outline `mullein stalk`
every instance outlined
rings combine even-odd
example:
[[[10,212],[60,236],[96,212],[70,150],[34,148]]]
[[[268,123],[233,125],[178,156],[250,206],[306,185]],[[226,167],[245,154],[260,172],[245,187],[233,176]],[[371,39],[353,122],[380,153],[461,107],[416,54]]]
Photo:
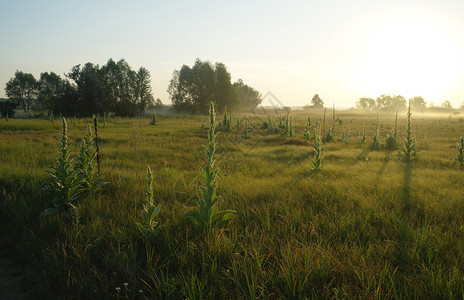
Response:
[[[403,143],[403,146],[401,150],[401,153],[405,160],[409,161],[411,159],[415,156],[417,155],[416,146],[416,142],[413,136],[412,137],[411,118],[411,107],[410,102],[408,107],[407,122],[407,131],[405,139]]]
[[[322,153],[323,149],[322,145],[321,130],[320,124],[318,121],[315,129],[314,132],[314,142],[313,146],[314,150],[314,157],[312,161],[312,167],[311,171],[315,173],[319,172],[322,169],[323,165]]]
[[[202,169],[202,173],[205,185],[203,186],[199,185],[200,191],[200,196],[197,201],[198,209],[185,212],[185,216],[189,218],[200,232],[210,231],[214,225],[221,225],[229,221],[233,217],[236,212],[232,210],[216,211],[215,206],[219,198],[216,193],[218,171],[214,167],[217,157],[215,153],[216,149],[216,145],[215,140],[216,136],[215,131],[216,126],[215,119],[214,105],[211,101],[210,108],[210,126],[208,134],[208,143],[206,147],[206,155],[207,159],[205,168]]]
[[[459,168],[464,168],[464,134],[463,134],[460,139],[458,143],[456,148],[457,150],[457,156],[455,159],[456,163],[461,167]]]

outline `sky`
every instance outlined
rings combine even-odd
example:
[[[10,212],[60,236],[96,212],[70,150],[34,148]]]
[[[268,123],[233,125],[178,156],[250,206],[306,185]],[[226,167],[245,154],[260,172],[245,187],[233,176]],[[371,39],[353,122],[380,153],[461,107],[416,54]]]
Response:
[[[335,0],[315,1],[123,1],[113,0],[50,1],[0,0],[0,97],[5,97],[4,86],[17,70],[33,74],[37,79],[41,72],[54,72],[63,76],[75,65],[90,62],[102,65],[109,59],[117,60],[124,58],[134,70],[142,66],[150,70],[154,97],[167,104],[171,102],[166,91],[174,70],[179,70],[183,64],[192,66],[196,58],[226,64],[234,82],[239,78],[265,95],[273,95],[284,106],[301,106],[309,104],[314,94],[318,94],[328,106],[352,107],[361,96],[375,98],[382,94],[394,94],[406,97],[421,96],[437,105],[449,100],[454,107],[460,106],[464,101],[464,0],[418,1]],[[270,100],[265,97],[263,104]]]

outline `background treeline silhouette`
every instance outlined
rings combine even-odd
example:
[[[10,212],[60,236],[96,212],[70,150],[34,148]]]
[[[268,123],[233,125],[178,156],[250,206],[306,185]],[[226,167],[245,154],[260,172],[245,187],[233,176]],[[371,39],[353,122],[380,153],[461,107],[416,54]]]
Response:
[[[143,67],[135,70],[123,59],[116,62],[110,58],[105,65],[101,66],[89,62],[84,65],[76,65],[63,77],[53,72],[42,72],[39,79],[35,79],[32,74],[19,71],[6,84],[5,91],[9,99],[3,99],[0,103],[0,109],[3,116],[7,115],[12,116],[18,106],[23,108],[24,112],[37,111],[45,111],[49,114],[68,116],[88,116],[94,114],[114,113],[119,116],[131,116],[142,115],[149,106],[154,104],[149,70]],[[207,113],[208,105],[211,101],[215,102],[220,113],[227,107],[231,110],[245,108],[253,108],[260,104],[262,100],[259,92],[245,84],[240,79],[232,85],[231,76],[224,64],[220,63],[212,64],[207,61],[203,62],[197,58],[193,67],[183,66],[180,71],[174,71],[168,90],[175,109],[181,112],[194,113]],[[157,104],[161,104],[161,100],[157,99]]]
[[[383,94],[375,99],[371,98],[364,97],[359,99],[356,103],[356,107],[360,109],[375,110],[379,109],[382,110],[407,110],[407,103],[408,103],[404,97],[400,95],[389,95]],[[422,96],[416,96],[409,99],[411,106],[415,111],[434,110],[452,110],[453,108],[448,100],[443,102],[440,106],[436,106],[431,102],[427,108],[427,103]]]

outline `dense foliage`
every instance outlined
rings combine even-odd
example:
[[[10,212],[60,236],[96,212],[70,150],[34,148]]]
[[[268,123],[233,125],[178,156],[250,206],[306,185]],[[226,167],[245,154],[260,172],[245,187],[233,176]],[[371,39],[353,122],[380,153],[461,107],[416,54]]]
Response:
[[[6,85],[5,90],[7,96],[14,102],[22,106],[25,112],[29,112],[31,109],[47,111],[49,115],[84,116],[113,112],[117,115],[124,116],[134,116],[143,114],[148,105],[153,104],[153,97],[151,93],[150,74],[146,68],[141,67],[135,72],[123,58],[118,63],[109,58],[107,63],[101,67],[89,62],[82,66],[76,64],[64,78],[53,72],[40,73],[40,77],[37,81],[32,74],[17,71]]]
[[[405,98],[400,95],[389,95],[383,94],[375,99],[371,98],[363,97],[359,99],[356,103],[356,108],[370,110],[378,109],[387,110],[406,110],[407,106],[407,102]],[[433,103],[429,103],[429,107],[427,107],[427,102],[420,96],[416,96],[409,99],[409,102],[412,108],[418,111],[422,111],[426,109],[443,110],[451,110],[452,108],[450,101],[444,101],[442,105],[436,107]]]
[[[217,110],[221,113],[227,108],[230,110],[239,109],[253,109],[262,102],[261,94],[257,91],[245,84],[240,79],[234,84],[231,83],[231,76],[226,67],[223,63],[212,64],[208,61],[202,61],[197,59],[192,67],[184,65],[178,70],[174,72],[167,91],[175,108],[180,111],[196,114],[200,113],[207,114],[210,102],[216,103]]]

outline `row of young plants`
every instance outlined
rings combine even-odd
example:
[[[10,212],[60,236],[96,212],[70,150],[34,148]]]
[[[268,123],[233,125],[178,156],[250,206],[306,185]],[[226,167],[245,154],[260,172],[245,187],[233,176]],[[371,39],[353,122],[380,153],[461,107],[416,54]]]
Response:
[[[78,214],[78,202],[88,197],[93,198],[107,183],[103,181],[98,171],[99,167],[96,161],[100,152],[94,150],[95,139],[93,137],[91,127],[88,123],[88,132],[82,142],[78,156],[71,156],[71,150],[69,142],[67,121],[62,117],[62,128],[59,155],[56,161],[56,165],[47,171],[52,179],[42,187],[52,195],[51,207],[42,212],[44,217],[56,213],[72,210],[77,224],[79,219]],[[216,211],[216,204],[220,198],[216,193],[218,172],[214,166],[217,159],[216,150],[216,126],[214,106],[211,102],[210,107],[208,142],[206,146],[206,164],[202,171],[204,185],[198,185],[200,194],[196,202],[196,209],[189,210],[183,215],[190,219],[195,228],[201,233],[210,233],[213,227],[224,225],[232,219],[236,212],[232,210]],[[161,230],[161,225],[155,220],[161,209],[160,205],[155,206],[153,196],[153,176],[150,166],[147,167],[146,191],[145,201],[140,222],[135,223],[142,236],[147,238]],[[97,129],[97,121],[95,121],[95,133]]]
[[[370,147],[370,150],[378,150],[382,148],[390,151],[397,150],[400,157],[408,161],[417,155],[416,142],[412,132],[411,111],[411,107],[409,104],[407,115],[407,122],[406,135],[402,143],[399,142],[398,131],[398,110],[396,113],[394,127],[391,133],[386,136],[383,145],[380,133],[380,124],[378,116],[375,125],[375,129]],[[333,108],[332,119],[332,123],[328,130],[324,131],[323,126],[318,121],[314,129],[309,115],[303,132],[303,136],[307,141],[313,139],[314,156],[311,170],[317,173],[322,169],[322,153],[323,149],[322,144],[335,141],[335,125],[337,121],[335,117],[335,108]],[[263,123],[262,129],[267,129],[268,134],[274,134],[279,133],[284,136],[291,137],[295,137],[296,133],[292,117],[288,114],[285,116],[280,115],[273,120],[269,115]],[[457,157],[454,159],[461,168],[463,167],[463,145],[464,134],[457,145]],[[351,142],[351,131],[344,129],[342,135],[342,143],[348,146]],[[358,140],[360,146],[364,146],[367,141],[366,129],[364,125],[361,136],[358,130]],[[246,139],[250,138],[250,130],[247,119],[241,135]],[[228,127],[230,131],[231,117],[227,118],[226,113],[224,114],[223,129]],[[324,110],[323,124],[325,124],[326,114],[327,109]],[[237,123],[240,124],[240,119],[237,119]],[[342,124],[339,118],[338,123]],[[313,129],[313,135],[310,134]],[[239,125],[237,125],[237,129],[239,129]]]
[[[67,123],[66,119],[62,117],[62,129],[59,153],[56,163],[48,172],[52,180],[43,186],[43,190],[50,192],[53,196],[51,207],[44,211],[44,216],[71,208],[77,212],[78,208],[77,203],[80,198],[93,197],[106,185],[99,174],[98,153],[94,148],[95,141],[90,124],[88,123],[87,134],[82,141],[78,156],[72,157],[69,143]],[[224,223],[233,215],[233,211],[214,212],[214,207],[219,198],[216,194],[217,174],[214,165],[217,158],[215,154],[216,122],[213,102],[211,103],[209,120],[208,143],[206,149],[207,163],[202,172],[205,183],[204,187],[200,186],[201,196],[197,202],[198,210],[189,211],[185,214],[201,232],[206,230],[216,223]],[[323,144],[334,139],[335,129],[335,109],[333,109],[332,125],[324,136],[319,121],[314,128],[313,137],[314,156],[311,171],[318,172],[323,168]],[[144,235],[148,231],[155,231],[158,227],[155,218],[161,208],[153,205],[153,193],[151,189],[152,172],[148,166],[146,202],[141,223],[136,224]],[[399,153],[406,161],[417,155],[416,143],[412,134],[411,109],[409,105],[407,116],[407,126],[406,135]],[[278,128],[269,116],[263,127],[271,133],[279,132],[290,137],[294,136],[295,131],[292,117],[288,115],[284,117],[280,116]],[[395,117],[395,124],[392,134],[385,139],[385,148],[389,150],[398,149],[398,111]],[[454,160],[462,169],[464,165],[464,135],[462,135],[457,146],[457,155]],[[219,125],[220,129],[224,131],[232,130],[232,118],[225,110],[223,121]],[[380,149],[379,121],[377,116],[376,128],[370,150]],[[303,135],[309,141],[312,124],[309,116]],[[250,138],[248,122],[246,118],[242,134],[244,138]],[[344,130],[343,137],[343,144],[350,144],[351,135]],[[156,112],[154,112],[150,124],[155,126],[158,122]],[[366,141],[365,127],[360,140],[362,146]],[[95,118],[95,134],[97,129],[97,122]]]

